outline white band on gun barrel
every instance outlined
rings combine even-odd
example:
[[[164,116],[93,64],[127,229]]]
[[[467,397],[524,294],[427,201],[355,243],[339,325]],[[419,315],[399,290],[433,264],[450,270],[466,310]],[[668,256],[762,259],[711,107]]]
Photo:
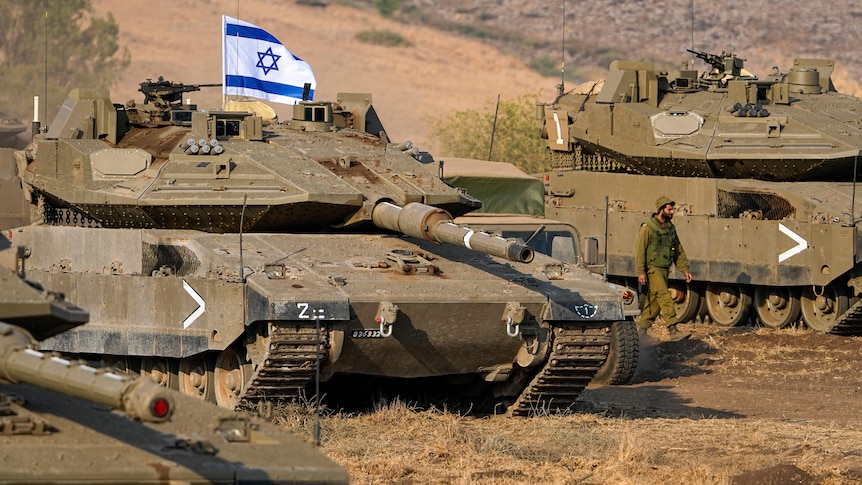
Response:
[[[474,230],[469,230],[464,236],[463,240],[464,242],[465,247],[472,250],[473,249],[470,244],[470,240],[474,234]]]

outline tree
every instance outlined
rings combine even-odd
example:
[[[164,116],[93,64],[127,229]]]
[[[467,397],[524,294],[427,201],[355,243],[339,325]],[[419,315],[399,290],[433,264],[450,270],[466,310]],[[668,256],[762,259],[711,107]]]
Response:
[[[119,27],[110,13],[103,19],[94,16],[91,0],[46,0],[38,1],[0,0],[0,64],[0,109],[23,120],[28,120],[32,115],[32,97],[39,94],[42,105],[40,120],[50,122],[71,89],[77,87],[110,88],[119,72],[130,64],[130,55],[127,49],[120,49],[117,42]]]
[[[535,117],[537,94],[526,94],[515,100],[501,100],[497,108],[492,104],[482,111],[471,110],[455,111],[441,117],[430,119],[430,134],[437,142],[442,154],[455,157],[508,162],[512,163],[528,173],[538,173],[550,169],[549,158],[545,142],[540,136],[542,125]],[[492,130],[494,132],[492,148],[491,143]]]

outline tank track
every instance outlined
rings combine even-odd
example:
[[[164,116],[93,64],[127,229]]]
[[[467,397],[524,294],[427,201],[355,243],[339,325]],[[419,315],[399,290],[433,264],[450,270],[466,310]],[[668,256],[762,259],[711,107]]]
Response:
[[[841,316],[834,326],[830,329],[828,333],[847,336],[855,336],[862,335],[862,300],[861,300],[853,305]]]
[[[326,358],[329,346],[327,328],[321,323],[320,340],[318,340],[316,326],[283,324],[272,325],[269,332],[267,351],[261,366],[253,375],[243,397],[247,402],[289,400],[300,398],[308,383],[314,381],[316,360]]]
[[[544,367],[536,374],[522,393],[508,409],[508,413],[513,416],[531,416],[546,412],[563,411],[569,409],[609,356],[611,337],[610,321],[602,324],[587,324],[573,323],[554,326],[552,351]]]

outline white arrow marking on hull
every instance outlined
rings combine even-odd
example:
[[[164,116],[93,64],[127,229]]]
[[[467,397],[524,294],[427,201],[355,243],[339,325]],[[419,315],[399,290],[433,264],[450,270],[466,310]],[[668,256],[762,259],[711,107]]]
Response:
[[[783,225],[779,223],[779,230],[784,234],[794,240],[797,244],[796,246],[780,254],[777,261],[780,263],[801,252],[806,249],[807,249],[808,245],[806,240]]]
[[[195,301],[199,305],[197,309],[186,318],[183,322],[183,328],[186,329],[198,318],[205,312],[205,302],[201,296],[183,279],[183,287],[185,290]]]

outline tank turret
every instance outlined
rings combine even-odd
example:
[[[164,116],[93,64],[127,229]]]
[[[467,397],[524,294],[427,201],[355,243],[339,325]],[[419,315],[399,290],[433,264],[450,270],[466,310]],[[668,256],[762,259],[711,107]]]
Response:
[[[264,119],[259,109],[203,111],[182,102],[181,94],[198,87],[161,80],[142,83],[143,103],[113,104],[107,92],[75,89],[46,133],[16,155],[15,164],[35,224],[8,231],[14,247],[27,248],[20,260],[28,277],[66,292],[73,301],[93,311],[90,324],[47,339],[42,346],[65,354],[98,356],[191,396],[232,408],[245,402],[277,401],[309,394],[319,381],[331,396],[366,379],[423,381],[429,385],[409,386],[475,405],[509,404],[510,413],[525,415],[546,405],[565,410],[606,361],[612,341],[612,323],[626,319],[620,294],[580,268],[562,269],[556,261],[535,254],[522,240],[500,238],[456,223],[452,219],[481,207],[481,201],[443,180],[433,157],[407,141],[391,141],[367,93],[341,93],[335,101],[301,101],[292,107],[290,120]]]
[[[762,80],[744,68],[744,59],[730,53],[715,54],[688,50],[709,66],[704,72],[689,68],[661,70],[653,62],[631,61],[614,61],[604,82],[592,82],[560,95],[551,103],[539,107],[544,121],[543,137],[547,140],[554,169],[580,168],[596,171],[610,171],[682,177],[741,178],[777,181],[853,181],[862,169],[857,163],[862,147],[862,99],[836,92],[830,78],[835,64],[831,59],[795,59],[789,72],[780,72],[777,67]]]
[[[290,232],[370,224],[372,208],[383,201],[402,206],[412,201],[438,207],[456,216],[479,207],[481,203],[443,182],[426,164],[416,163],[421,154],[409,143],[390,143],[371,103],[370,94],[340,94],[338,102],[303,102],[295,105],[293,120],[264,126],[262,118],[250,112],[218,111],[198,112],[195,106],[178,104],[171,94],[187,90],[190,86],[160,80],[161,90],[142,84],[147,92],[144,104],[113,105],[106,92],[89,89],[75,89],[44,137],[38,138],[16,161],[21,177],[33,197],[44,200],[47,221],[69,215],[98,227],[191,229],[212,232]]]

